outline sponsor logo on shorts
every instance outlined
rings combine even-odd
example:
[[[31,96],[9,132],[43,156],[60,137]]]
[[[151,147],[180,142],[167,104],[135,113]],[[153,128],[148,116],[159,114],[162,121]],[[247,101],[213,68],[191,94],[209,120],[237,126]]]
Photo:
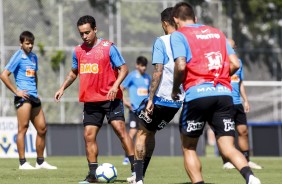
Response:
[[[233,130],[235,130],[235,125],[234,121],[231,121],[231,119],[223,119],[224,125],[224,131],[227,132]]]
[[[190,132],[200,130],[203,128],[204,124],[204,122],[198,122],[194,123],[194,119],[193,121],[187,121],[188,127],[187,128],[187,132]]]
[[[163,119],[162,121],[158,126],[158,128],[163,129],[168,123],[169,122],[165,122]]]
[[[142,119],[147,123],[151,123],[152,121],[152,119],[146,115],[146,114],[142,109],[138,117],[141,119]]]

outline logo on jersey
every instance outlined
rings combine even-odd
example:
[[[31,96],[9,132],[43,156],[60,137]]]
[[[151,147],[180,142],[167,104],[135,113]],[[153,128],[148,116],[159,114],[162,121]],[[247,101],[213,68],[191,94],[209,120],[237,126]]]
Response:
[[[235,130],[235,127],[234,129],[235,125],[234,121],[231,121],[231,119],[223,119],[224,125],[224,131],[227,132],[233,130]]]
[[[26,76],[29,77],[34,77],[35,75],[35,70],[31,68],[26,68]]]
[[[98,64],[94,63],[88,63],[84,64],[80,64],[80,74],[84,74],[91,73],[96,74],[100,71],[99,70]]]
[[[137,91],[137,95],[140,96],[147,96],[148,94],[148,89],[144,88],[138,88]]]
[[[208,60],[209,62],[208,66],[208,70],[219,70],[217,69],[222,68],[222,56],[220,52],[221,51],[216,51],[218,52],[212,52],[205,54],[205,56]]]
[[[200,34],[196,35],[196,38],[199,39],[214,39],[212,38],[219,39],[220,37],[220,35],[216,33],[211,33],[209,34]],[[202,33],[204,33],[203,30]],[[206,31],[205,29],[204,31]]]
[[[106,41],[101,45],[105,46],[109,46],[110,44],[110,42]]]
[[[238,75],[232,75],[231,78],[231,82],[240,82],[240,79]]]
[[[147,123],[151,123],[152,121],[153,120],[149,117],[147,115],[142,109],[138,117],[141,119],[142,119]]]
[[[189,132],[200,130],[203,128],[204,124],[204,122],[198,122],[194,123],[194,119],[193,121],[187,121],[188,126],[186,131]]]
[[[158,128],[163,129],[168,123],[169,122],[165,122],[163,119],[162,121],[158,126]]]

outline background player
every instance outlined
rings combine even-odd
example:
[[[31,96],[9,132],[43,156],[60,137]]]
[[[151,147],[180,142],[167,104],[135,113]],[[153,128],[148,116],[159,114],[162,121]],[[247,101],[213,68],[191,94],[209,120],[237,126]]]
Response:
[[[162,27],[166,35],[157,38],[153,46],[152,61],[154,68],[152,76],[152,83],[150,87],[150,93],[149,98],[144,100],[136,111],[138,117],[142,120],[137,133],[135,145],[135,161],[134,165],[136,174],[136,178],[128,178],[128,181],[132,183],[142,184],[145,173],[151,159],[155,146],[155,137],[156,131],[163,129],[173,118],[181,106],[184,96],[184,92],[179,101],[175,101],[171,98],[171,94],[173,79],[173,73],[174,63],[170,46],[170,34],[177,28],[171,16],[172,7],[171,7],[164,10],[161,14]]]
[[[20,34],[20,43],[21,49],[16,52],[12,57],[7,65],[1,75],[1,79],[10,90],[15,95],[14,99],[14,103],[17,113],[18,125],[17,144],[17,148],[20,162],[19,169],[27,170],[30,169],[56,169],[58,168],[47,163],[44,159],[45,140],[47,129],[43,110],[42,109],[41,102],[38,96],[38,79],[37,75],[38,67],[38,59],[36,55],[32,51],[34,44],[35,39],[33,34],[29,31],[25,31]],[[31,121],[35,128],[37,132],[36,141],[36,145],[37,159],[35,167],[31,166],[30,163],[26,162],[25,153],[25,136],[29,126],[29,121]],[[16,88],[12,83],[9,77],[13,72],[16,84]]]
[[[65,89],[70,86],[79,74],[80,83],[79,94],[79,101],[84,103],[83,121],[84,129],[84,137],[86,149],[86,154],[89,168],[89,172],[84,181],[79,183],[90,183],[97,182],[95,174],[98,164],[98,146],[96,140],[97,135],[103,123],[104,117],[106,116],[109,124],[113,127],[114,131],[120,140],[123,148],[129,156],[131,163],[131,169],[133,173],[133,166],[134,150],[133,143],[126,130],[124,119],[124,112],[122,100],[122,92],[119,87],[121,83],[128,73],[128,69],[123,58],[116,47],[110,41],[99,39],[98,40],[96,22],[93,16],[86,15],[79,18],[77,25],[78,30],[83,41],[83,44],[76,47],[73,53],[73,61],[72,68],[62,86],[55,94],[55,100],[59,101],[63,94]]]
[[[181,2],[176,4],[173,10],[172,15],[179,29],[171,34],[171,43],[172,51],[175,62],[172,98],[178,101],[179,87],[182,82],[186,93],[180,120],[180,128],[182,145],[184,157],[184,165],[187,173],[193,184],[204,184],[201,169],[201,163],[197,155],[196,150],[198,140],[204,129],[205,122],[211,122],[210,125],[214,131],[217,139],[217,143],[221,154],[232,162],[245,179],[247,184],[260,184],[260,181],[253,174],[243,154],[234,147],[234,140],[235,130],[231,112],[233,105],[231,93],[230,75],[234,74],[239,67],[239,62],[234,51],[227,42],[223,33],[219,30],[212,27],[199,24],[196,24],[196,19],[194,11],[191,5],[185,2]]]
[[[240,62],[240,67],[236,72],[231,78],[232,92],[234,107],[233,111],[234,119],[236,130],[238,134],[238,145],[241,151],[246,158],[250,167],[254,169],[262,169],[262,167],[254,162],[250,161],[249,154],[249,146],[248,133],[247,120],[246,113],[248,113],[250,109],[249,103],[247,97],[245,89],[243,82],[244,75],[243,74],[243,65],[241,60],[239,60]],[[224,169],[235,169],[234,165],[223,158],[224,165],[223,166]],[[230,45],[234,50],[236,47],[236,45],[233,39],[228,39]],[[244,107],[242,104],[240,96],[241,97],[242,97],[244,102]]]
[[[136,70],[130,72],[122,83],[121,86],[121,90],[127,90],[129,95],[129,101],[125,98],[123,98],[124,105],[129,109],[129,135],[133,140],[137,131],[138,125],[140,120],[137,118],[133,111],[138,108],[140,104],[144,99],[148,97],[149,91],[150,82],[151,78],[150,77],[146,72],[148,60],[143,56],[138,56],[136,60]],[[126,155],[123,161],[123,165],[127,165],[129,162],[127,155]]]

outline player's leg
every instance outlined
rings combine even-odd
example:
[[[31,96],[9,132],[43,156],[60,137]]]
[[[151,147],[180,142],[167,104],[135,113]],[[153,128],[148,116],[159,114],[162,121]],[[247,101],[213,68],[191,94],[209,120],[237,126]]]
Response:
[[[106,109],[105,107],[106,115],[108,121],[112,126],[114,131],[120,140],[121,142],[121,144],[125,152],[128,156],[129,160],[131,164],[131,168],[132,174],[134,171],[133,167],[134,159],[134,148],[133,141],[129,135],[126,129],[125,122],[123,105],[122,101],[118,99],[115,100],[107,103],[107,105],[109,105]]]
[[[261,169],[263,168],[259,165],[255,163],[250,161],[249,154],[250,154],[249,145],[248,133],[247,118],[244,108],[242,104],[237,104],[239,105],[235,105],[234,107],[237,113],[235,121],[237,133],[238,133],[238,145],[241,151],[247,160],[250,167],[254,169]]]
[[[224,157],[232,163],[242,175],[245,179],[248,184],[253,177],[254,179],[256,184],[260,184],[260,181],[256,178],[255,178],[251,169],[248,165],[248,163],[243,154],[238,150],[236,148],[234,144],[235,130],[235,124],[233,120],[233,117],[231,113],[233,107],[232,98],[227,96],[222,96],[217,99],[216,107],[215,105],[215,111],[213,114],[212,122],[211,126],[213,126],[217,140],[218,147],[223,157]]]
[[[19,157],[20,164],[19,169],[36,169],[32,166],[27,162],[26,163],[25,152],[25,137],[27,130],[29,126],[30,115],[31,109],[32,108],[31,104],[22,98],[18,97],[15,97],[15,105],[17,113],[18,127],[17,142],[17,146]]]
[[[96,170],[98,167],[98,146],[96,141],[97,135],[103,123],[104,118],[105,114],[103,111],[103,103],[85,103],[84,106],[83,118],[84,132],[84,136],[86,155],[88,163],[89,172],[84,181],[78,182],[80,183],[93,182],[97,182],[96,175]]]
[[[129,111],[129,132],[128,132],[131,139],[134,141],[134,138],[137,132],[138,124],[137,120],[138,122],[138,120],[136,116],[133,111]],[[123,161],[123,165],[128,165],[130,162],[127,154],[125,152],[125,157]]]
[[[182,145],[183,154],[184,158],[184,165],[187,173],[190,178],[192,183],[199,183],[203,182],[203,178],[201,172],[202,170],[201,163],[198,156],[196,152],[196,149],[198,141],[199,138],[194,138],[188,137],[184,135],[181,135]]]
[[[41,103],[35,103],[37,104],[35,108],[34,106],[31,110],[31,115],[30,119],[34,126],[37,132],[36,141],[36,145],[37,159],[35,167],[38,169],[57,169],[57,167],[49,164],[45,161],[44,162],[44,157],[45,141],[47,130],[45,118],[44,113],[41,106]],[[32,105],[36,104],[33,102],[32,101]]]

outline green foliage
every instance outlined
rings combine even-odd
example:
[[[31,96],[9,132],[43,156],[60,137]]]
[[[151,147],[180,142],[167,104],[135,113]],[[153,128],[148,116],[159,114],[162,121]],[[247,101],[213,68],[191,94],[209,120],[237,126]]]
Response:
[[[116,13],[116,3],[120,0],[114,0],[111,2],[108,1],[110,0],[89,0],[89,2],[92,8],[95,9],[96,9],[105,15],[107,15],[109,12],[109,8],[111,9],[113,13]]]
[[[45,56],[45,52],[44,45],[42,42],[39,42],[37,46],[38,46],[40,55],[43,56]]]
[[[60,68],[60,64],[62,63],[63,65],[65,62],[66,55],[65,52],[66,51],[58,50],[57,49],[56,53],[51,56],[51,66],[53,70],[53,71],[58,72]]]

